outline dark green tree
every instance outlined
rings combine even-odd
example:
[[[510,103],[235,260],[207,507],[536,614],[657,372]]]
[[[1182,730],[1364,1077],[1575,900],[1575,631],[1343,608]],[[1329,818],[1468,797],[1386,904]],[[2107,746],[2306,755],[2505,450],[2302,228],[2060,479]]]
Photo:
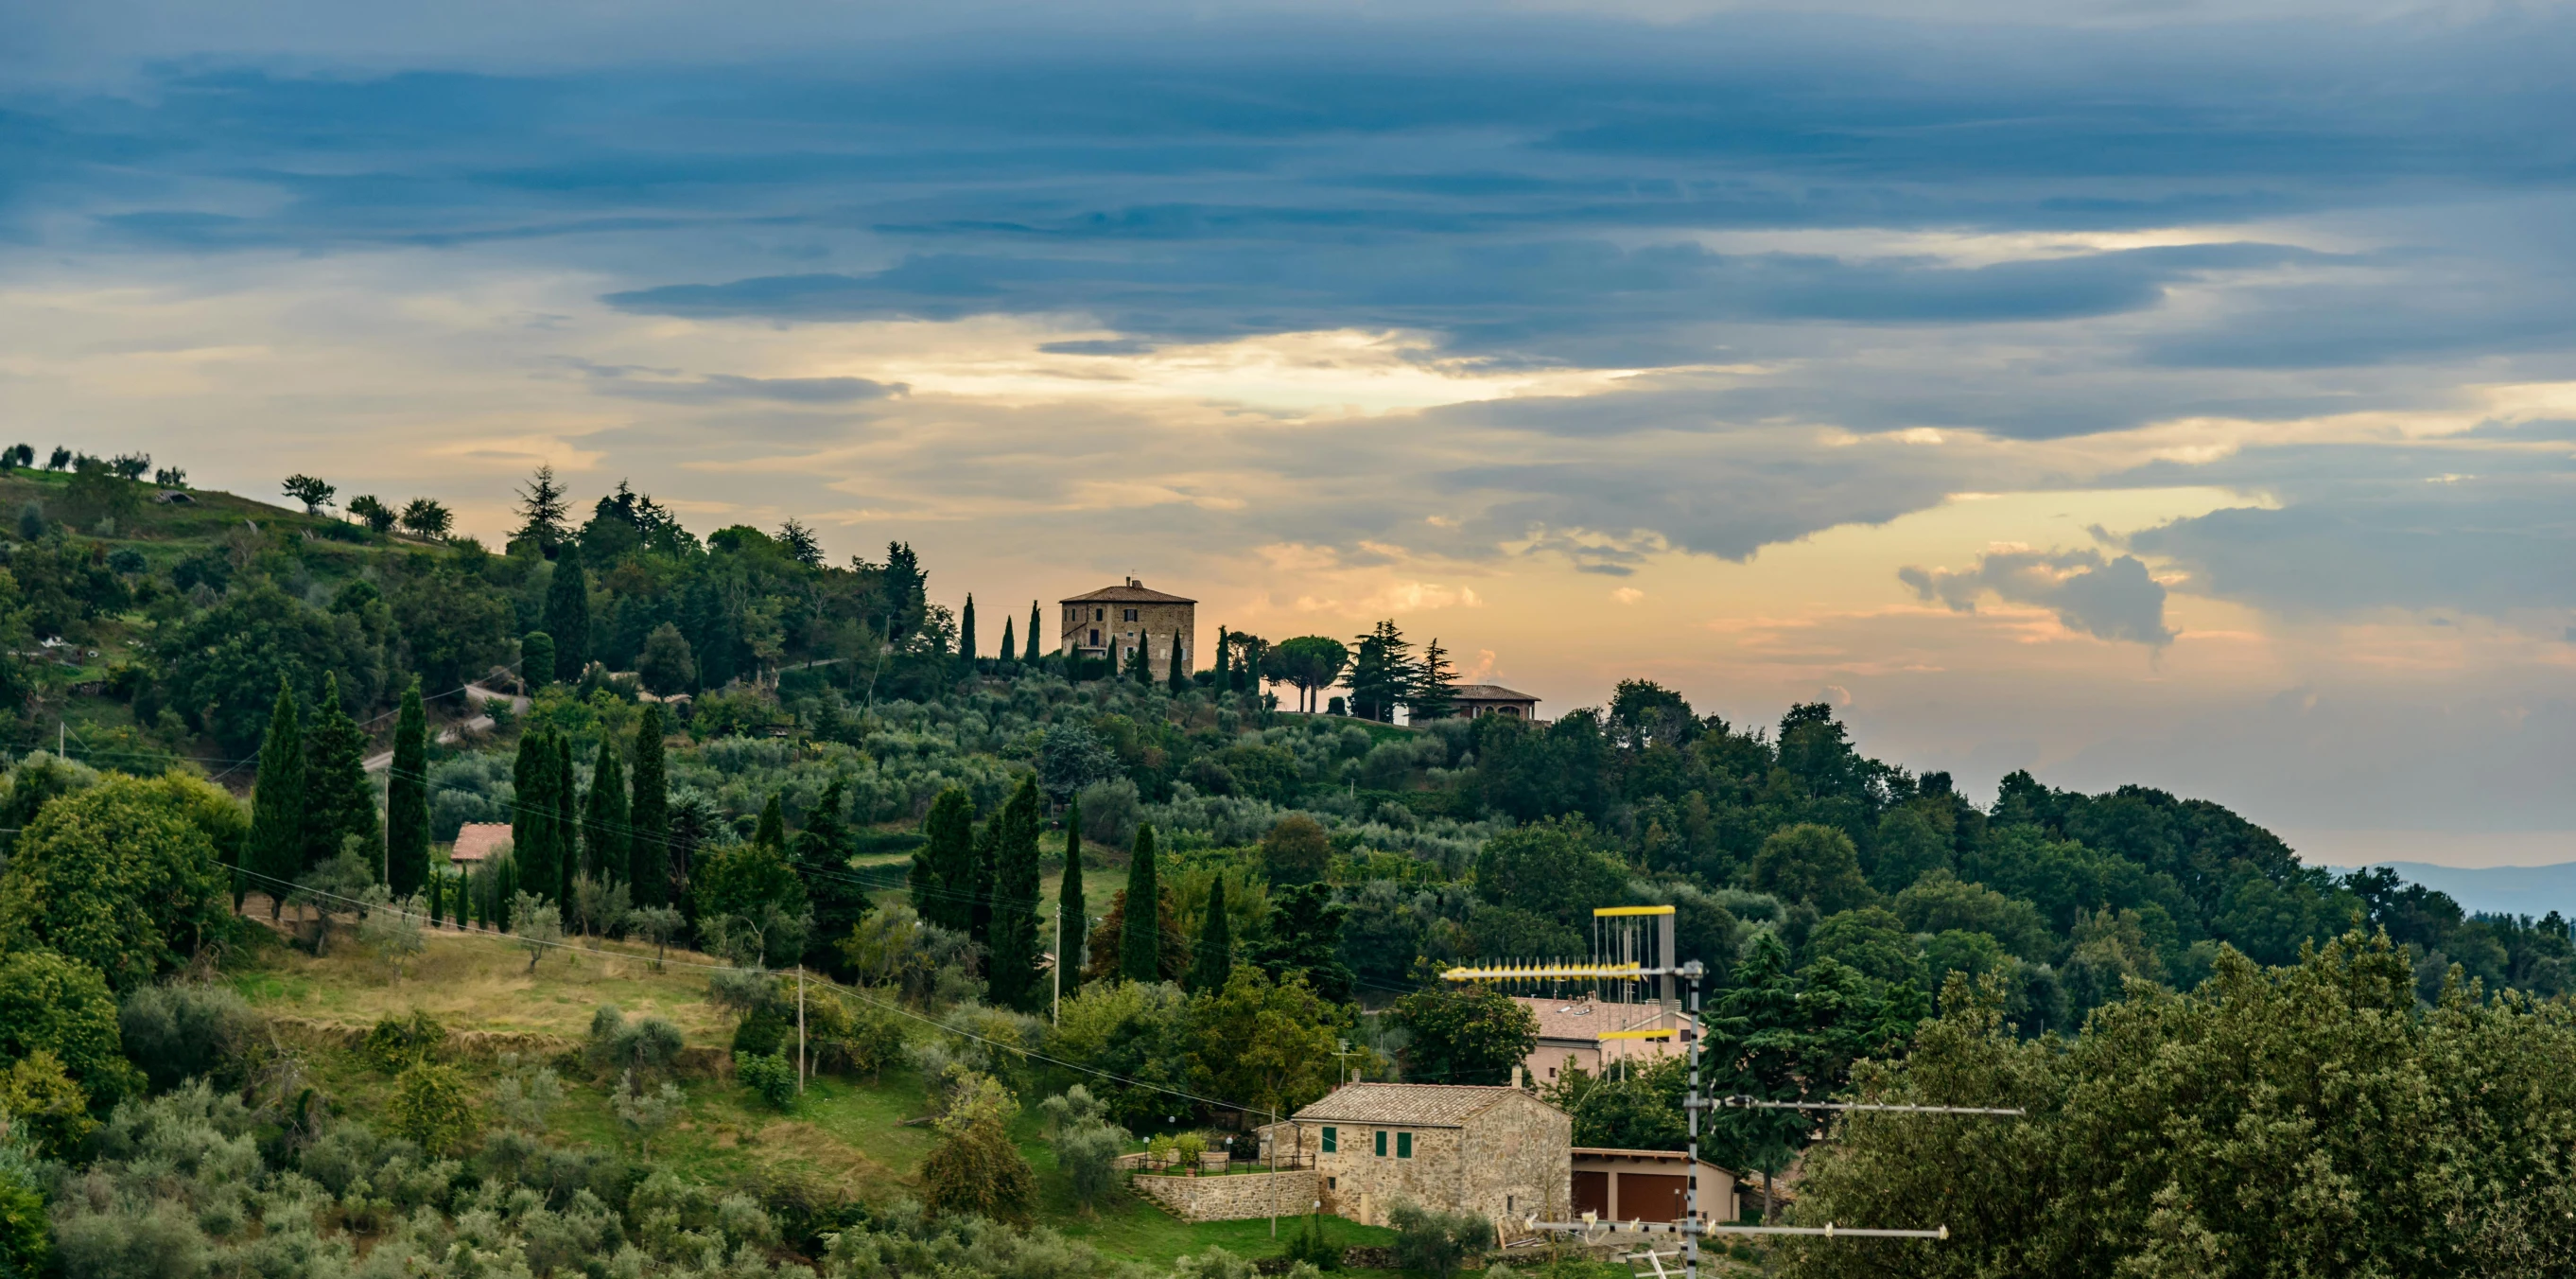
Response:
[[[544,613],[545,631],[555,639],[554,679],[568,681],[577,680],[590,661],[590,623],[588,578],[583,566],[578,542],[565,542],[560,549],[546,597]]]
[[[1026,663],[1035,664],[1041,658],[1040,643],[1040,613],[1038,601],[1033,600],[1025,640],[1025,647],[1022,660]]]
[[[970,669],[978,656],[973,595],[968,592],[960,616],[958,655],[967,663]]]
[[[1340,641],[1322,636],[1301,636],[1284,641],[1274,647],[1268,657],[1279,678],[1301,690],[1300,709],[1311,712],[1317,709],[1316,698],[1319,691],[1333,685],[1349,662],[1349,651]]]
[[[997,662],[1007,664],[1014,662],[1018,655],[1015,641],[1014,620],[1006,615],[1005,626],[996,655]]]
[[[640,716],[633,747],[634,763],[631,783],[629,880],[634,904],[639,908],[666,905],[670,898],[669,852],[671,825],[664,747],[665,723],[661,704],[646,704]]]
[[[659,624],[647,635],[637,658],[637,674],[648,692],[665,697],[688,691],[697,684],[697,667],[688,641],[675,624],[666,621]]]
[[[870,893],[849,864],[857,849],[845,820],[846,782],[837,775],[826,787],[807,816],[807,825],[794,837],[792,862],[802,880],[814,921],[806,946],[804,963],[839,978],[847,976],[848,959],[840,947],[873,909]]]
[[[1065,822],[1066,840],[1063,876],[1059,887],[1056,967],[1061,995],[1071,997],[1078,991],[1085,955],[1085,945],[1089,928],[1083,881],[1083,865],[1079,794],[1071,803]]]
[[[415,679],[405,690],[397,720],[387,783],[386,826],[390,890],[397,901],[423,889],[429,882],[430,821],[427,770],[428,731],[419,682]]]
[[[991,899],[990,956],[987,972],[991,1002],[999,1006],[1032,1011],[1038,1006],[1037,967],[1042,945],[1036,912],[1041,886],[1040,853],[1041,799],[1033,776],[1026,776],[1013,793],[998,819],[1002,829]]]
[[[1353,717],[1392,723],[1396,706],[1409,700],[1415,667],[1409,655],[1410,646],[1391,619],[1378,623],[1369,634],[1358,637],[1345,684],[1350,688],[1350,706]]]
[[[972,876],[967,889],[968,934],[974,941],[990,946],[993,914],[993,891],[997,881],[1005,821],[1003,812],[997,811],[985,823],[975,836]]]
[[[586,870],[603,884],[622,882],[629,874],[632,851],[629,824],[629,798],[623,771],[611,738],[603,735],[596,755],[592,781],[586,799],[582,830]]]
[[[552,829],[557,807],[553,796],[555,752],[548,733],[532,730],[521,737],[514,762],[513,775],[515,798],[512,826],[513,861],[526,882],[542,895],[552,897],[560,878],[556,845]]]
[[[522,517],[522,525],[511,537],[510,542],[532,541],[542,550],[551,551],[563,542],[567,534],[566,519],[569,509],[564,488],[558,485],[551,464],[543,464],[538,467],[527,486],[520,491],[519,511]]]
[[[568,734],[560,734],[554,737],[554,776],[550,795],[555,805],[551,829],[554,839],[558,878],[549,890],[558,902],[570,902],[573,897],[573,881],[579,869],[579,852],[576,841],[581,819],[577,774],[574,766],[572,741]]]
[[[1425,647],[1413,673],[1407,697],[1408,717],[1409,721],[1427,721],[1447,718],[1456,711],[1456,684],[1454,668],[1448,660],[1448,653],[1435,636]]]
[[[1167,669],[1166,686],[1170,692],[1177,694],[1189,687],[1188,655],[1184,650],[1181,633],[1174,632]]]
[[[935,797],[925,821],[923,846],[916,853],[916,869],[912,884],[915,910],[927,921],[963,933],[971,926],[975,858],[974,845],[973,801],[964,789],[951,787]]]
[[[1406,1080],[1421,1083],[1489,1085],[1507,1083],[1512,1070],[1538,1048],[1538,1020],[1528,1007],[1489,986],[1471,986],[1461,990],[1421,991],[1397,1000],[1392,1021],[1411,1035],[1402,1057]]]
[[[1126,888],[1127,908],[1120,940],[1120,972],[1128,981],[1151,982],[1160,980],[1162,939],[1157,908],[1161,898],[1155,856],[1153,831],[1151,825],[1140,825],[1135,839]]]
[[[1135,647],[1130,651],[1126,672],[1127,677],[1137,684],[1149,686],[1152,682],[1149,653],[1151,634],[1140,631]]]
[[[782,796],[774,791],[769,797],[756,823],[752,844],[776,850],[783,850],[786,838]]]
[[[1310,988],[1336,1004],[1352,1001],[1355,977],[1339,957],[1342,926],[1350,907],[1333,901],[1331,887],[1322,883],[1288,886],[1272,894],[1269,939],[1255,949],[1249,958],[1276,979],[1293,974],[1302,977]]]
[[[550,634],[542,630],[523,636],[520,646],[521,655],[520,674],[528,690],[532,692],[553,681],[556,658],[556,646]]]
[[[273,920],[279,915],[288,885],[301,875],[305,842],[305,761],[299,712],[291,689],[281,678],[276,704],[261,748],[259,769],[254,786],[252,827],[244,864],[256,877],[252,885],[270,896]]]
[[[1225,888],[1223,879],[1219,878],[1212,885],[1205,918],[1193,952],[1192,962],[1184,981],[1184,988],[1195,993],[1222,989],[1231,973],[1233,964],[1231,931],[1225,907]]]
[[[305,735],[307,761],[304,868],[320,864],[340,855],[347,837],[357,836],[366,865],[381,879],[385,871],[382,831],[363,764],[368,739],[342,705],[337,672],[327,673],[310,732]]]
[[[1230,640],[1227,629],[1220,625],[1212,669],[1212,687],[1216,692],[1231,691]]]

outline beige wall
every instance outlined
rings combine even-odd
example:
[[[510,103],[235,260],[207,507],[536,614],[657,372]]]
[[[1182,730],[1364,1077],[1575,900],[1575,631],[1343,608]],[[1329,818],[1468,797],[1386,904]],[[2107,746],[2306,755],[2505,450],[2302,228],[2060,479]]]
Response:
[[[1298,1121],[1305,1149],[1320,1152],[1323,1127],[1335,1127],[1340,1135],[1336,1152],[1317,1154],[1317,1175],[1325,1182],[1320,1194],[1327,1210],[1363,1224],[1385,1225],[1390,1208],[1403,1199],[1447,1211],[1467,1210],[1489,1217],[1563,1213],[1570,1199],[1570,1119],[1533,1096],[1506,1097],[1459,1128],[1418,1127]],[[1413,1157],[1399,1158],[1398,1133],[1413,1135]],[[1374,1134],[1388,1133],[1387,1156],[1376,1156]]]
[[[1609,1173],[1610,1218],[1623,1221],[1638,1214],[1634,1206],[1620,1202],[1620,1174],[1635,1173],[1658,1176],[1680,1176],[1686,1163],[1679,1157],[1665,1160],[1628,1156],[1579,1155],[1571,1159],[1574,1171]],[[1733,1220],[1736,1216],[1736,1183],[1733,1175],[1723,1169],[1703,1163],[1699,1166],[1696,1190],[1699,1212],[1716,1220]]]
[[[1150,668],[1158,679],[1169,679],[1174,634],[1178,633],[1183,674],[1194,670],[1194,605],[1109,602],[1060,604],[1059,652],[1096,647],[1091,640],[1094,632],[1099,634],[1099,647],[1113,648],[1123,672],[1130,651],[1142,637],[1148,644]],[[1137,615],[1133,621],[1125,616],[1132,610]]]

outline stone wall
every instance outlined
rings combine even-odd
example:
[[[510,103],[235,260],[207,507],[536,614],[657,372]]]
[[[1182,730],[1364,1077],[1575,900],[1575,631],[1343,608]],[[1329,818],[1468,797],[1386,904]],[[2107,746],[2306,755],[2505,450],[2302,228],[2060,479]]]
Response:
[[[1315,1172],[1305,1170],[1197,1177],[1142,1173],[1131,1178],[1131,1186],[1142,1195],[1186,1221],[1239,1220],[1271,1216],[1274,1211],[1283,1217],[1305,1214],[1317,1198]]]
[[[1326,1210],[1364,1224],[1384,1225],[1394,1204],[1408,1200],[1432,1209],[1470,1211],[1491,1218],[1563,1214],[1571,1196],[1571,1121],[1565,1114],[1528,1093],[1506,1096],[1457,1127],[1338,1123],[1337,1151],[1317,1156]],[[1304,1150],[1320,1150],[1322,1123],[1301,1120]],[[1398,1157],[1397,1133],[1412,1133],[1412,1158]],[[1388,1155],[1375,1155],[1375,1133],[1388,1133]]]

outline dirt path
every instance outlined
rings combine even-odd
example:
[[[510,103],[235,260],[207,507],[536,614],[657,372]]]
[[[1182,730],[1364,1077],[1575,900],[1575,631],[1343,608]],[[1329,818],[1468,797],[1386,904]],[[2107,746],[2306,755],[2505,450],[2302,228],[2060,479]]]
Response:
[[[532,704],[527,697],[505,693],[470,683],[462,690],[469,701],[478,705],[497,702],[508,702],[514,714],[524,714]],[[478,714],[466,720],[461,725],[441,730],[436,739],[443,744],[458,741],[462,732],[484,732],[494,728],[495,722],[489,714]],[[382,772],[390,767],[393,751],[387,750],[364,759],[363,767],[367,772]]]

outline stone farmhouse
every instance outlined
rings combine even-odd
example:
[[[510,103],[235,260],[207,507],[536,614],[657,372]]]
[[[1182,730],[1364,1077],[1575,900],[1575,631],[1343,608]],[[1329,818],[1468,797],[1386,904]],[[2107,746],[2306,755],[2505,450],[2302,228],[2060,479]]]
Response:
[[[1158,679],[1168,679],[1176,662],[1184,678],[1191,672],[1190,657],[1194,650],[1194,600],[1146,588],[1131,576],[1121,585],[1105,587],[1061,600],[1060,652],[1090,658],[1113,657],[1122,672],[1139,644],[1146,646],[1150,672]]]
[[[1524,1088],[1363,1082],[1345,1085],[1262,1133],[1284,1162],[1310,1163],[1324,1211],[1366,1224],[1385,1225],[1391,1208],[1403,1200],[1446,1211],[1469,1211],[1498,1221],[1530,1216],[1563,1219],[1572,1199],[1571,1118]]]

